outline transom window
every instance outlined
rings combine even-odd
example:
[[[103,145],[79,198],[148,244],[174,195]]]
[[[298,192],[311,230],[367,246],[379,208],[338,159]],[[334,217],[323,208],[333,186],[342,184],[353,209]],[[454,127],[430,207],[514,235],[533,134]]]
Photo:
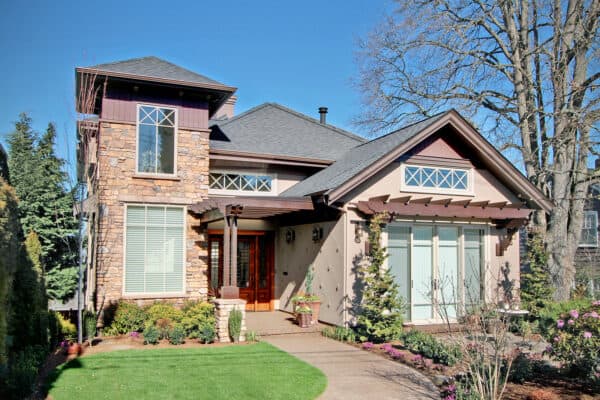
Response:
[[[176,110],[168,108],[145,105],[138,106],[138,136],[137,159],[137,171],[141,173],[168,174],[175,174],[175,142]]]
[[[273,177],[266,175],[244,174],[240,173],[218,172],[211,172],[209,175],[209,188],[215,190],[243,192],[270,193],[273,191]]]
[[[584,219],[582,227],[581,236],[579,243],[579,247],[598,247],[598,211],[585,211]]]
[[[150,294],[179,293],[183,292],[184,272],[184,236],[185,218],[184,209],[180,207],[150,206],[139,205],[128,205],[126,211],[125,274],[124,294],[146,293]]]
[[[468,192],[472,192],[472,185],[470,177],[470,169],[461,169],[445,167],[421,166],[405,165],[403,171],[403,186],[407,189],[418,189],[419,191]]]

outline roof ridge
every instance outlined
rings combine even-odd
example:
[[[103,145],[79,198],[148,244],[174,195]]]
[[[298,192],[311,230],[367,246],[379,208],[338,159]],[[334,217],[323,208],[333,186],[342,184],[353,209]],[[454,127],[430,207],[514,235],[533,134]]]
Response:
[[[359,147],[379,140],[390,136],[425,122],[442,116],[450,113],[455,109],[451,109],[446,111],[441,112],[434,115],[418,121],[411,123],[381,136],[374,138],[371,140],[361,144],[355,147]]]
[[[318,120],[307,115],[275,102],[268,102],[268,104],[290,113],[296,116],[315,124],[328,129],[352,139],[357,140],[363,143],[368,142],[365,138],[330,124],[321,124]]]
[[[208,127],[216,125],[226,125],[241,118],[251,114],[265,107],[271,103],[266,102],[255,106],[239,114],[235,115],[231,118],[229,118],[220,123],[217,123],[218,121],[214,119],[210,121],[216,122],[211,125]]]
[[[98,64],[86,67],[82,67],[85,68],[90,68],[90,69],[99,67],[100,66],[106,66],[113,65],[125,62],[137,61],[145,59],[155,58],[161,60],[161,59],[155,56],[149,55],[151,56],[146,56],[136,57],[129,59]]]

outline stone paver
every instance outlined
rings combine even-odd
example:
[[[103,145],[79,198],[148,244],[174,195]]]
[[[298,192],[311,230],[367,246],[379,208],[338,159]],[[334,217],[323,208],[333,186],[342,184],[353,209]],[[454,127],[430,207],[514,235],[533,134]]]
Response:
[[[318,398],[322,400],[341,399],[347,400],[354,399],[375,399],[379,400],[394,399],[408,400],[439,399],[439,393],[435,387],[428,378],[406,366],[386,359],[380,356],[334,340],[326,338],[317,333],[309,334],[295,334],[271,336],[266,336],[261,339],[313,365],[323,371],[328,379],[328,385],[326,391]]]

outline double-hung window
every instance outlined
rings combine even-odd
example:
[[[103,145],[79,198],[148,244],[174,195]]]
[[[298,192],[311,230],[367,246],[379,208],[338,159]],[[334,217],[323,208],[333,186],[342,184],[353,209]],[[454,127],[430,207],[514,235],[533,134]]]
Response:
[[[598,211],[585,211],[580,240],[578,245],[581,247],[598,247]]]
[[[147,105],[139,105],[137,122],[138,126],[137,165],[137,173],[162,174],[175,174],[176,128],[176,109]]]
[[[180,293],[184,292],[184,239],[185,219],[184,208],[180,207],[135,205],[128,205],[126,209],[125,269],[125,294],[157,294]]]

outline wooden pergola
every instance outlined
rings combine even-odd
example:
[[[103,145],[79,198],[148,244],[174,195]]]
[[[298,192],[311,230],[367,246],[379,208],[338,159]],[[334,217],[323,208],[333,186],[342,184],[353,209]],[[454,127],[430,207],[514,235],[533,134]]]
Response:
[[[522,226],[526,224],[532,210],[526,207],[525,203],[508,203],[507,201],[497,202],[486,201],[458,200],[451,198],[445,198],[433,200],[433,197],[414,198],[413,196],[406,196],[390,199],[389,195],[370,198],[366,201],[357,201],[356,208],[363,214],[369,216],[381,213],[388,213],[391,219],[401,217],[452,218],[467,220],[489,220],[499,228],[507,228],[507,235],[496,246],[496,255],[501,257],[512,242],[513,235]]]
[[[220,220],[224,220],[223,245],[223,286],[220,291],[221,298],[239,298],[239,289],[237,285],[237,251],[238,219],[262,219],[304,210],[314,210],[312,198],[303,198],[263,197],[256,196],[254,197],[222,197],[206,199],[189,207],[189,211],[199,216],[200,225]]]

